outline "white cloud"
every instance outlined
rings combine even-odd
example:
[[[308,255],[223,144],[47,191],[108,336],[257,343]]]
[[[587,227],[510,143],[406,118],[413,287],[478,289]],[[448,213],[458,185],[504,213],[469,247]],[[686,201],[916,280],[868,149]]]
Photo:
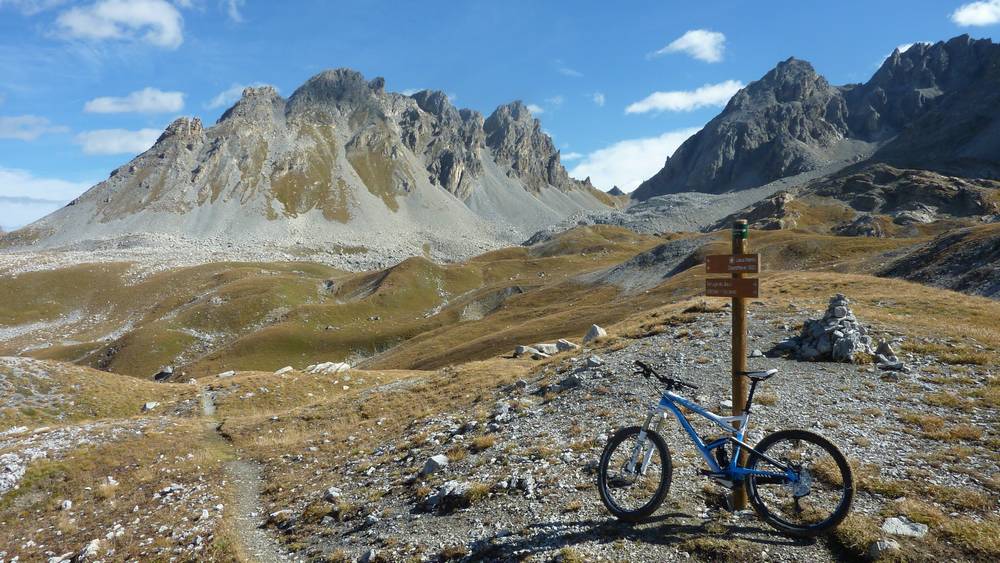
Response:
[[[560,106],[564,103],[565,99],[562,95],[556,95],[545,100],[548,104],[556,106]]]
[[[60,14],[55,21],[63,37],[92,40],[119,39],[138,39],[162,48],[175,49],[183,43],[183,19],[176,7],[164,0],[100,0],[88,6],[72,8]]]
[[[226,0],[226,9],[228,17],[235,23],[240,23],[244,22],[241,10],[245,4],[245,0]]]
[[[679,91],[655,92],[642,100],[631,104],[625,110],[627,114],[670,111],[692,111],[703,107],[722,106],[745,85],[741,82],[736,80],[729,80],[716,84],[707,84],[692,91]]]
[[[653,175],[661,169],[666,159],[688,138],[701,128],[689,128],[680,130],[667,132],[657,137],[625,140],[587,154],[585,158],[569,172],[571,176],[580,179],[590,177],[595,186],[606,190],[616,185],[625,191],[632,191],[643,181]]]
[[[101,97],[88,101],[84,107],[84,111],[91,113],[149,113],[178,112],[184,107],[184,92],[165,92],[154,88],[148,87],[141,90],[133,92],[124,97]]]
[[[63,206],[86,190],[93,182],[75,182],[52,178],[39,178],[25,170],[0,167],[0,225],[6,230],[15,229],[34,221]]]
[[[89,131],[81,133],[76,136],[76,142],[81,145],[84,153],[95,155],[126,154],[138,154],[150,148],[161,134],[162,130],[146,128],[139,130],[109,129]]]
[[[584,74],[570,67],[564,63],[561,59],[555,59],[553,62],[555,66],[556,71],[560,74],[571,77],[582,77]]]
[[[207,104],[206,108],[213,109],[223,107],[230,107],[241,98],[243,90],[248,86],[241,84],[233,84],[231,87],[219,93]]]
[[[986,26],[1000,23],[1000,0],[984,0],[969,3],[962,5],[951,14],[951,20],[956,24],[962,26]]]
[[[703,29],[689,30],[679,38],[652,54],[652,56],[659,56],[674,53],[685,53],[698,60],[713,63],[722,61],[725,45],[725,35],[721,33]]]
[[[600,92],[596,92],[592,94],[592,99],[594,103],[598,106],[602,107],[605,105],[606,99],[604,94]]]
[[[583,154],[576,152],[569,152],[561,155],[561,161],[565,162],[568,161],[578,160],[584,156]]]
[[[540,106],[536,104],[527,104],[527,109],[534,115],[539,115],[544,113],[544,109]]]
[[[54,125],[46,118],[33,115],[22,115],[20,116],[0,116],[0,138],[7,138],[28,141],[34,140],[46,133],[57,133],[69,131],[67,127]]]

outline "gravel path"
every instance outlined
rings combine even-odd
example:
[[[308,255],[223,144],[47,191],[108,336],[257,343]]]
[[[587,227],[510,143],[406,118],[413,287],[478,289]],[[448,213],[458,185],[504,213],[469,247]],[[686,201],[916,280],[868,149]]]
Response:
[[[234,502],[235,526],[237,538],[247,555],[258,562],[291,561],[292,559],[267,532],[261,527],[265,520],[266,515],[260,501],[262,485],[261,468],[258,464],[243,460],[238,460],[226,464],[227,479],[231,481],[236,489]]]

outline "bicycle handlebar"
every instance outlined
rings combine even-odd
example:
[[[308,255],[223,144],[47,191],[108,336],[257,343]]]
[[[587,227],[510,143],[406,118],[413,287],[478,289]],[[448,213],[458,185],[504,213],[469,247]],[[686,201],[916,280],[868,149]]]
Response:
[[[635,375],[641,375],[647,378],[653,376],[663,383],[667,385],[668,389],[687,387],[691,389],[698,389],[698,387],[696,386],[668,376],[664,376],[656,372],[653,368],[641,361],[635,359],[634,365],[639,368],[635,373]]]

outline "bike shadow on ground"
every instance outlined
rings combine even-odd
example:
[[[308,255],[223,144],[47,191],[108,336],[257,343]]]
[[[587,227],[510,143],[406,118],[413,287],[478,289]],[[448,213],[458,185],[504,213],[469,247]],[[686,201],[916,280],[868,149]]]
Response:
[[[813,544],[816,540],[792,538],[755,522],[733,522],[703,521],[681,511],[654,516],[637,524],[624,523],[612,518],[569,521],[541,522],[525,526],[519,536],[510,536],[499,541],[486,542],[473,550],[476,560],[493,561],[524,559],[538,553],[585,543],[609,544],[623,539],[647,545],[678,546],[687,541],[702,538],[711,538],[724,540],[737,539],[762,546],[804,546]]]

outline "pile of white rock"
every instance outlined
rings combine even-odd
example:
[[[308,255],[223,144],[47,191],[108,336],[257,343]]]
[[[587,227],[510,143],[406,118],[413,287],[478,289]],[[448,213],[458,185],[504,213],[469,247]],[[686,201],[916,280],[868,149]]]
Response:
[[[524,345],[517,346],[514,351],[514,357],[528,356],[536,360],[548,358],[552,356],[563,352],[580,350],[581,346],[565,339],[560,339],[553,343],[537,343],[530,346]],[[592,325],[583,339],[584,344],[601,337],[607,336],[607,332],[598,325]]]
[[[325,362],[307,366],[305,372],[312,374],[322,374],[331,375],[349,371],[351,368],[350,364],[339,362]]]
[[[778,351],[791,352],[798,360],[809,361],[828,361],[858,363],[863,359],[874,358],[880,368],[901,370],[905,369],[901,362],[887,343],[882,342],[876,347],[867,329],[857,319],[849,307],[850,301],[842,294],[836,294],[830,301],[826,311],[821,319],[807,320],[804,324],[800,335],[783,341],[774,348]]]

